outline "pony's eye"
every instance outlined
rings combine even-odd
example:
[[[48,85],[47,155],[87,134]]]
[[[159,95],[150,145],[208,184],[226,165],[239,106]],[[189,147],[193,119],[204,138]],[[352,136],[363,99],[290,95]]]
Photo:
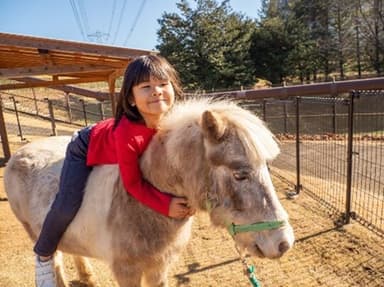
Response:
[[[235,180],[240,181],[245,180],[249,178],[249,172],[245,171],[234,171],[233,174],[233,178],[234,176]]]

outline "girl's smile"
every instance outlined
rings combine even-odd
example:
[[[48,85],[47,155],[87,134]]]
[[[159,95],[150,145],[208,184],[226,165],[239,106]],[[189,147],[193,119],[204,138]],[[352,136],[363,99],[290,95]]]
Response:
[[[151,76],[148,81],[140,83],[132,88],[133,98],[133,103],[137,108],[144,119],[145,123],[148,127],[156,127],[159,121],[162,117],[173,105],[175,99],[175,95],[173,87],[171,83],[168,79],[158,79]]]

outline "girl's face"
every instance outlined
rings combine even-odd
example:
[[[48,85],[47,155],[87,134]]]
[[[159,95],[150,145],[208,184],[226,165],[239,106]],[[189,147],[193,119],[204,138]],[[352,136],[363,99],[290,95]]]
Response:
[[[173,87],[169,80],[163,80],[155,78],[151,76],[149,80],[145,82],[142,82],[137,85],[132,87],[133,98],[133,102],[144,119],[145,122],[148,127],[157,127],[158,122],[165,113],[174,105],[175,95]]]

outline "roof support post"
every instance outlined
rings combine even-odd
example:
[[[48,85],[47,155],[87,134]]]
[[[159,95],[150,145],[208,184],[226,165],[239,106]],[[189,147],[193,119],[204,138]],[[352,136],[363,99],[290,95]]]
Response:
[[[2,101],[0,98],[0,133],[2,144],[5,162],[6,160],[7,162],[11,155],[6,128],[3,112],[3,108]]]
[[[116,113],[116,105],[115,90],[116,76],[115,78],[114,74],[111,74],[108,79],[109,93],[112,108],[112,112],[114,116]]]

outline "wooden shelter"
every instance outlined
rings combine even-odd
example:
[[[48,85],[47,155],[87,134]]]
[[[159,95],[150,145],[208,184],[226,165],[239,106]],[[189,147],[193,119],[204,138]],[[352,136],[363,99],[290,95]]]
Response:
[[[132,59],[138,56],[157,53],[153,51],[133,49],[95,44],[67,41],[4,33],[0,33],[0,79],[7,79],[12,81],[0,84],[0,90],[7,90],[37,87],[46,87],[64,90],[98,99],[106,99],[105,94],[79,88],[67,86],[73,84],[96,82],[107,82],[109,87],[109,95],[114,109],[115,82],[118,77],[122,76],[127,65]]]
[[[125,69],[129,62],[134,58],[141,55],[155,54],[157,52],[152,51],[102,45],[36,37],[4,33],[0,33],[0,92],[5,90],[20,89],[38,87],[45,87],[94,98],[101,100],[110,99],[112,104],[112,110],[115,111],[115,83],[117,78],[123,75]],[[99,92],[73,86],[70,84],[90,83],[92,82],[107,82],[109,89],[108,93]],[[0,123],[0,133],[4,146],[4,138],[5,124],[3,120]]]

